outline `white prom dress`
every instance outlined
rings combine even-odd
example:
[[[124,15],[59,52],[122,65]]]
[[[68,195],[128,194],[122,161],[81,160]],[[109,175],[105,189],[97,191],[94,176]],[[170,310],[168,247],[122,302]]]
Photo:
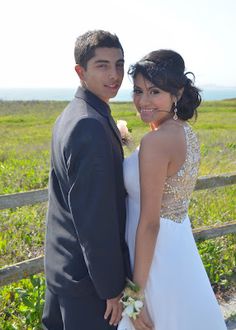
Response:
[[[186,159],[178,173],[171,177],[167,178],[163,195],[161,211],[160,227],[155,248],[154,255],[145,291],[145,299],[148,310],[154,325],[154,330],[227,330],[220,308],[216,299],[201,259],[192,233],[191,224],[187,213],[190,197],[195,185],[197,177],[200,157],[197,137],[186,122],[183,126],[186,140]],[[138,149],[124,160],[124,175],[125,185],[128,193],[127,202],[127,217],[126,238],[129,248],[132,268],[134,264],[135,241],[136,231],[139,219],[140,205],[140,193],[139,176]],[[118,330],[135,330],[128,317],[124,316],[118,326]]]

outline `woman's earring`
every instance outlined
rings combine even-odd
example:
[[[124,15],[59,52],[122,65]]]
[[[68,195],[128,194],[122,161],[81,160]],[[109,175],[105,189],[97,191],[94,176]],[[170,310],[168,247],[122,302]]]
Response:
[[[177,101],[175,101],[174,106],[175,104],[174,110],[174,114],[173,119],[176,121],[178,119],[177,110],[178,112],[177,105]]]

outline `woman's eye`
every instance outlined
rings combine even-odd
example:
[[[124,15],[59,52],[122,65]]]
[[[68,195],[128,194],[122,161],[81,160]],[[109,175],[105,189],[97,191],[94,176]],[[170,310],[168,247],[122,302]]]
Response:
[[[150,94],[159,94],[160,91],[156,89],[154,89],[150,91]]]

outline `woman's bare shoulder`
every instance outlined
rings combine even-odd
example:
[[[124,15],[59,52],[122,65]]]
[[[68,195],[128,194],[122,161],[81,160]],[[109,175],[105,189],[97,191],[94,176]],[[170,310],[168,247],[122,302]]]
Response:
[[[154,130],[149,132],[143,136],[140,146],[144,148],[155,148],[155,150],[160,149],[165,149],[170,142],[171,140],[171,135],[169,130],[160,128],[161,129]]]
[[[161,161],[165,161],[164,162],[168,161],[170,154],[168,150],[167,145],[165,138],[165,133],[162,132],[152,131],[148,133],[142,138],[140,145],[139,156],[140,160],[144,162],[149,161],[155,168],[156,164],[160,165]]]

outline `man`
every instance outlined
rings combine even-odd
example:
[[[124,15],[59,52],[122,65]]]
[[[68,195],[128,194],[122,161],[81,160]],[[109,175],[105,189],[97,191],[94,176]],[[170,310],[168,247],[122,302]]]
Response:
[[[45,269],[47,282],[46,299],[43,317],[43,328],[50,330],[98,330],[115,329],[121,315],[121,305],[119,301],[129,271],[128,250],[124,239],[125,225],[125,193],[122,167],[123,153],[120,135],[112,116],[108,105],[109,99],[116,95],[122,82],[124,73],[124,55],[122,47],[117,36],[101,30],[87,32],[78,38],[75,45],[75,69],[81,81],[81,85],[78,89],[74,98],[56,121],[52,138],[51,165],[49,185],[49,204],[47,218],[46,251],[45,256]]]

